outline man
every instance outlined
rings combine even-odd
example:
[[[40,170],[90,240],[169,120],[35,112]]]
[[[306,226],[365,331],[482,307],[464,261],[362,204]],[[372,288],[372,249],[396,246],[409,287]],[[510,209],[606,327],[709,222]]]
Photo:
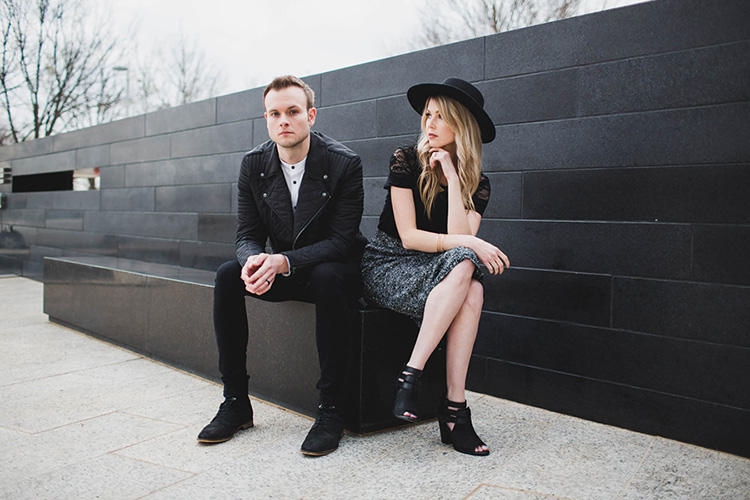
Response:
[[[236,432],[253,426],[253,412],[248,396],[248,378],[246,367],[248,328],[244,300],[245,295],[271,301],[299,300],[314,303],[316,308],[316,340],[321,373],[317,386],[320,394],[317,418],[301,447],[302,454],[319,457],[335,450],[343,433],[343,422],[340,409],[348,343],[347,316],[348,301],[360,295],[359,259],[365,241],[359,230],[363,206],[362,165],[356,154],[332,139],[310,130],[315,121],[314,93],[307,84],[293,76],[276,77],[264,90],[265,117],[270,140],[246,154],[242,162],[239,179],[238,228],[236,242],[237,259],[223,264],[217,271],[214,293],[214,321],[225,400],[213,420],[199,433],[198,442],[215,443],[229,440]],[[269,240],[274,253],[266,253],[265,246]]]

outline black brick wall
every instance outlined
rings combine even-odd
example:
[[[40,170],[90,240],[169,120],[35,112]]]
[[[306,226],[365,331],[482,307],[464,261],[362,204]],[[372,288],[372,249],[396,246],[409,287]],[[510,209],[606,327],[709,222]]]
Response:
[[[469,375],[470,389],[607,423],[750,456],[750,257],[750,3],[745,0],[661,0],[421,51],[306,78],[317,93],[319,114],[315,129],[342,140],[362,156],[365,172],[366,203],[362,229],[370,237],[374,232],[385,194],[382,188],[392,150],[416,138],[418,119],[406,102],[405,89],[416,83],[458,76],[476,83],[486,95],[486,106],[497,127],[497,139],[485,149],[485,167],[494,190],[480,233],[510,255],[514,267],[500,277],[486,276],[485,310]],[[237,173],[242,153],[266,139],[260,88],[1,149],[0,163],[19,175],[101,166],[101,192],[11,193],[8,185],[0,185],[8,201],[0,220],[23,237],[26,249],[0,249],[0,266],[39,279],[43,256],[92,254],[116,256],[208,269],[233,256]]]

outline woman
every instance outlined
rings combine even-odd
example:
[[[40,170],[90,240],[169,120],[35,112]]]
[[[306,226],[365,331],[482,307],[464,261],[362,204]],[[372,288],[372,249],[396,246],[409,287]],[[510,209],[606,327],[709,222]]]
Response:
[[[420,139],[416,147],[399,148],[391,158],[389,177],[385,187],[389,190],[376,235],[366,249],[361,262],[365,296],[370,303],[409,315],[420,324],[420,330],[410,358],[399,375],[393,416],[411,422],[419,421],[416,392],[424,365],[443,337],[447,335],[446,350],[447,398],[439,408],[438,417],[442,441],[461,452],[476,455],[488,455],[489,449],[474,432],[465,398],[465,382],[483,303],[482,273],[478,267],[481,261],[492,274],[499,274],[510,265],[507,256],[496,247],[476,236],[490,193],[489,179],[481,174],[482,143],[491,142],[495,136],[494,124],[483,108],[483,97],[477,88],[462,79],[450,78],[439,84],[421,84],[408,89],[407,97],[412,107],[422,115]]]

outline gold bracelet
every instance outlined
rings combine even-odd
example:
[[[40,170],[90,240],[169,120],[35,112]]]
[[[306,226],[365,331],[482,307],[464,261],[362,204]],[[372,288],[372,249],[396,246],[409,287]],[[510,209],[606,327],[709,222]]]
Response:
[[[440,234],[438,237],[438,252],[445,252],[444,243],[445,234]]]

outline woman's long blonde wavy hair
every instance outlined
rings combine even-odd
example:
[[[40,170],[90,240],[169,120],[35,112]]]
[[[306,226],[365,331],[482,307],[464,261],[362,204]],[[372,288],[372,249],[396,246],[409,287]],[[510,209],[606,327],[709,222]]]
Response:
[[[434,96],[427,100],[422,114],[421,127],[422,131],[417,146],[417,154],[422,170],[418,180],[420,195],[425,207],[428,218],[432,217],[431,212],[436,196],[444,188],[440,185],[441,175],[434,169],[429,168],[430,145],[425,131],[427,108],[430,101],[434,102],[437,106],[443,119],[454,133],[457,152],[457,164],[455,165],[460,181],[462,199],[466,210],[475,210],[472,196],[478,186],[481,174],[482,158],[482,145],[480,128],[474,116],[459,102],[449,97],[443,96]]]

